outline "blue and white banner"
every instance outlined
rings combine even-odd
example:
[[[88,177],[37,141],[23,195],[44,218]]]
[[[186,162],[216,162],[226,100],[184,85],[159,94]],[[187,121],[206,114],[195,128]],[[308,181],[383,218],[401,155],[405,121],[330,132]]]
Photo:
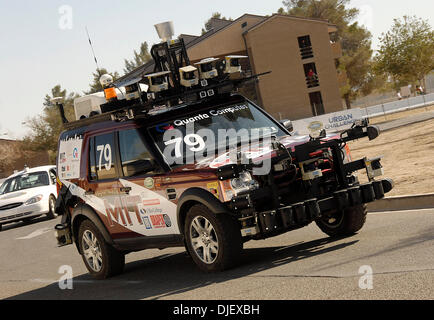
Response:
[[[314,124],[322,123],[324,129],[328,132],[339,132],[350,128],[355,121],[363,118],[362,112],[360,108],[355,109],[351,109],[333,113],[330,113],[315,117],[297,120],[293,121],[294,134],[299,135],[309,135],[310,133],[309,127]]]

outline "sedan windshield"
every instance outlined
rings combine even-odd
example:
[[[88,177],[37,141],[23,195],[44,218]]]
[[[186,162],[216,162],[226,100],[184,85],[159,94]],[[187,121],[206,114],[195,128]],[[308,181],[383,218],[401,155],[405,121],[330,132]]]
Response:
[[[5,181],[0,188],[0,194],[4,194],[21,190],[32,188],[49,185],[49,180],[47,172],[33,172],[35,173],[24,174],[11,178]]]

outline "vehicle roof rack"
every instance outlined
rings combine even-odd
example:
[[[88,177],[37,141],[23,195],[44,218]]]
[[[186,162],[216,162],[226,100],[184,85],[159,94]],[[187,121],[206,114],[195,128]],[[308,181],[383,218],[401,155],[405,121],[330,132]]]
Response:
[[[271,71],[246,77],[242,74],[239,60],[247,56],[228,56],[221,60],[216,58],[202,59],[198,68],[191,65],[183,39],[167,40],[167,32],[162,43],[153,45],[150,52],[155,64],[154,71],[150,74],[142,74],[133,78],[126,77],[121,81],[109,84],[106,88],[114,88],[125,87],[126,99],[120,100],[116,98],[111,99],[106,103],[100,105],[101,114],[94,113],[86,118],[67,123],[63,117],[64,127],[68,129],[74,127],[86,126],[96,122],[109,121],[120,121],[133,119],[137,116],[151,116],[154,111],[164,108],[169,109],[174,106],[183,105],[194,105],[198,102],[211,101],[225,95],[236,91],[248,82],[256,81],[260,76],[270,73]],[[149,86],[146,91],[142,90],[141,84]],[[159,33],[163,24],[155,25]],[[63,105],[57,103],[63,116]],[[168,32],[173,34],[173,29]]]

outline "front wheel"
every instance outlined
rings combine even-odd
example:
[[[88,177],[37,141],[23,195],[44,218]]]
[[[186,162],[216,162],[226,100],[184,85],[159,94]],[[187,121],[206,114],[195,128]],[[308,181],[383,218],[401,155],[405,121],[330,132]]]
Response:
[[[367,208],[365,204],[356,206],[343,210],[338,211],[331,216],[325,217],[321,220],[316,221],[316,223],[321,230],[328,235],[332,237],[347,236],[352,235],[356,233],[362,228],[366,221],[367,213]]]
[[[86,220],[81,223],[79,230],[79,235],[78,239],[80,247],[80,252],[87,269],[92,276],[97,279],[105,279],[122,273],[125,263],[125,255],[106,243],[102,235],[94,224],[90,220]]]
[[[206,272],[215,272],[224,270],[234,266],[238,263],[242,250],[242,242],[241,233],[237,222],[229,216],[224,214],[215,214],[206,207],[199,204],[193,206],[187,214],[185,224],[184,232],[188,251],[193,260],[200,269]]]

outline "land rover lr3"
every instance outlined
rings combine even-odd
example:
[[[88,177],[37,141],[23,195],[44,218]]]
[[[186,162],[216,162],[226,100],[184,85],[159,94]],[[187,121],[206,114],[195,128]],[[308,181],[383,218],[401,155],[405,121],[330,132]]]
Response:
[[[226,57],[221,63],[214,59],[203,60],[197,68],[190,66],[183,40],[164,41],[150,49],[156,65],[154,74],[132,79],[128,76],[115,83],[104,83],[106,89],[125,87],[126,99],[109,99],[86,117],[67,123],[62,105],[58,104],[66,130],[59,137],[57,166],[59,195],[55,211],[63,217],[56,229],[59,246],[75,243],[90,274],[99,280],[122,273],[125,262],[125,254],[145,249],[183,246],[200,269],[209,272],[224,270],[238,263],[244,242],[272,237],[316,223],[321,230],[332,237],[352,235],[361,229],[366,219],[366,204],[381,198],[394,187],[391,179],[375,180],[383,171],[379,158],[352,161],[346,142],[365,137],[373,139],[379,135],[378,129],[364,120],[338,135],[328,135],[320,128],[309,136],[291,135],[290,121],[278,122],[250,100],[234,91],[244,83],[258,77],[232,77],[240,71],[239,56]],[[354,173],[365,169],[370,182],[360,184]],[[223,140],[218,138],[221,129],[229,130]],[[140,88],[143,83],[149,85],[146,92]]]

